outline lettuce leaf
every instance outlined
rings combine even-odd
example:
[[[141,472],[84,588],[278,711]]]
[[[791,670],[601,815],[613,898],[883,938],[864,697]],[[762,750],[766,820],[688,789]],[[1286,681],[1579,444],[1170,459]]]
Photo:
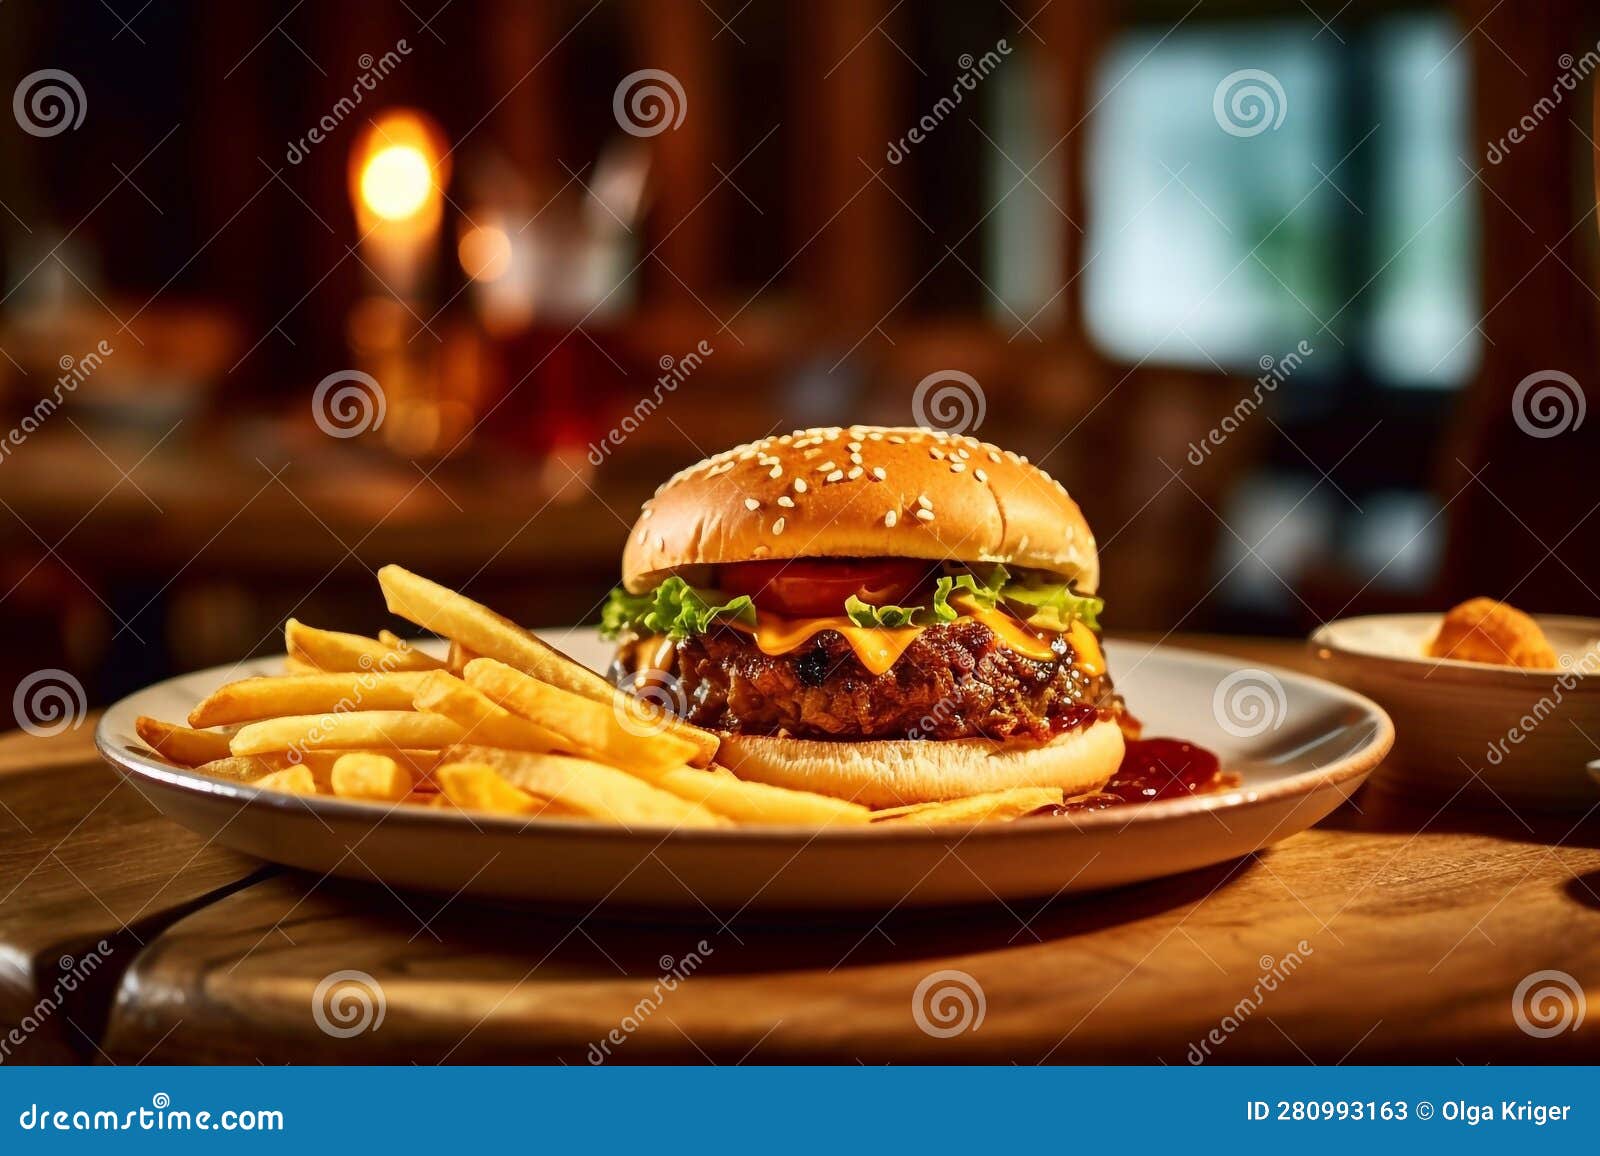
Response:
[[[742,622],[754,626],[756,619],[755,607],[749,595],[740,595],[718,605],[711,603],[712,594],[696,590],[681,578],[674,576],[667,579],[652,592],[635,596],[620,588],[613,590],[602,612],[601,632],[603,637],[614,638],[626,631],[632,630],[647,634],[665,635],[676,641],[708,631],[715,620],[724,619]]]
[[[847,598],[842,612],[857,626],[892,628],[954,622],[962,612],[950,603],[953,596],[964,595],[986,610],[1002,602],[1030,625],[1041,629],[1062,631],[1078,620],[1099,633],[1099,615],[1104,607],[1103,599],[1077,593],[1070,583],[1051,583],[1013,578],[1002,565],[980,570],[961,569],[938,577],[930,605],[909,606],[893,605],[875,606],[854,595]],[[719,620],[755,625],[757,612],[750,596],[740,595],[718,604],[719,593],[695,589],[679,577],[670,577],[652,592],[634,595],[620,588],[613,590],[602,611],[601,636],[612,639],[628,631],[667,636],[675,641],[706,632]]]
[[[1002,599],[1012,606],[1023,608],[1020,612],[1030,625],[1058,630],[1066,630],[1074,620],[1082,621],[1092,630],[1098,633],[1100,629],[1098,617],[1104,607],[1103,599],[1077,593],[1070,584],[1043,584],[1010,583],[1001,592]]]
[[[893,605],[877,606],[866,602],[853,593],[845,601],[845,613],[855,625],[865,627],[902,627],[914,625],[919,617],[926,615],[926,608],[919,606],[908,607]]]
[[[993,609],[1009,576],[1003,566],[995,566],[987,576],[982,578],[972,571],[964,571],[958,574],[941,576],[936,583],[932,611],[937,622],[951,622],[960,617],[960,612],[949,604],[950,595],[959,592],[968,593],[983,609]]]

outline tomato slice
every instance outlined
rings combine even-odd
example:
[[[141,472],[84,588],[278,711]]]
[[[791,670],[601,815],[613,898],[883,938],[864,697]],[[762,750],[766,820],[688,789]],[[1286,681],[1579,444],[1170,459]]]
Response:
[[[903,604],[907,597],[937,569],[937,563],[895,558],[873,558],[865,559],[804,559],[749,562],[720,566],[717,586],[729,594],[749,594],[758,608],[783,617],[805,618],[843,615],[846,599],[853,594],[872,605]]]

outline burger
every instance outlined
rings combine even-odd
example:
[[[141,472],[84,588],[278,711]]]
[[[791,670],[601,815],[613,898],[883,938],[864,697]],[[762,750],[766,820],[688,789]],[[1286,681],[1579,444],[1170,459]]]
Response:
[[[718,760],[743,778],[847,798],[877,807],[939,800],[1022,786],[1060,787],[1068,797],[1100,789],[1123,758],[1125,714],[1100,647],[1097,546],[1081,511],[1062,486],[1023,457],[968,436],[922,429],[854,426],[803,430],[740,446],[702,461],[671,478],[645,503],[624,547],[623,581],[604,607],[602,631],[620,644],[612,675],[618,683],[723,736]]]

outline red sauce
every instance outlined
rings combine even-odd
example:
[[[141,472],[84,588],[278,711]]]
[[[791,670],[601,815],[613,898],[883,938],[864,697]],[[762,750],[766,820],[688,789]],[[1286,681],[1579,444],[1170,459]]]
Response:
[[[1049,806],[1033,812],[1033,816],[1052,816],[1210,793],[1235,785],[1233,776],[1223,773],[1216,754],[1186,741],[1168,738],[1128,740],[1121,766],[1098,794],[1063,804]]]

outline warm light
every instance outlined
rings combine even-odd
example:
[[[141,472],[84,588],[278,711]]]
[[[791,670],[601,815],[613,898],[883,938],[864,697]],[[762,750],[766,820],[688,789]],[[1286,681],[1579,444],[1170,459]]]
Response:
[[[432,119],[418,110],[395,108],[382,111],[354,141],[349,162],[349,190],[361,235],[378,247],[407,243],[433,235],[441,223],[444,192],[449,180],[450,156],[444,137]]]
[[[504,276],[510,267],[512,255],[511,242],[504,229],[491,225],[481,225],[470,228],[461,238],[458,245],[458,256],[463,269],[469,277],[481,281],[492,281]]]
[[[393,221],[405,220],[418,214],[428,203],[433,187],[432,168],[428,157],[417,147],[406,144],[393,144],[382,148],[367,161],[361,173],[360,186],[362,201],[379,217]]]

